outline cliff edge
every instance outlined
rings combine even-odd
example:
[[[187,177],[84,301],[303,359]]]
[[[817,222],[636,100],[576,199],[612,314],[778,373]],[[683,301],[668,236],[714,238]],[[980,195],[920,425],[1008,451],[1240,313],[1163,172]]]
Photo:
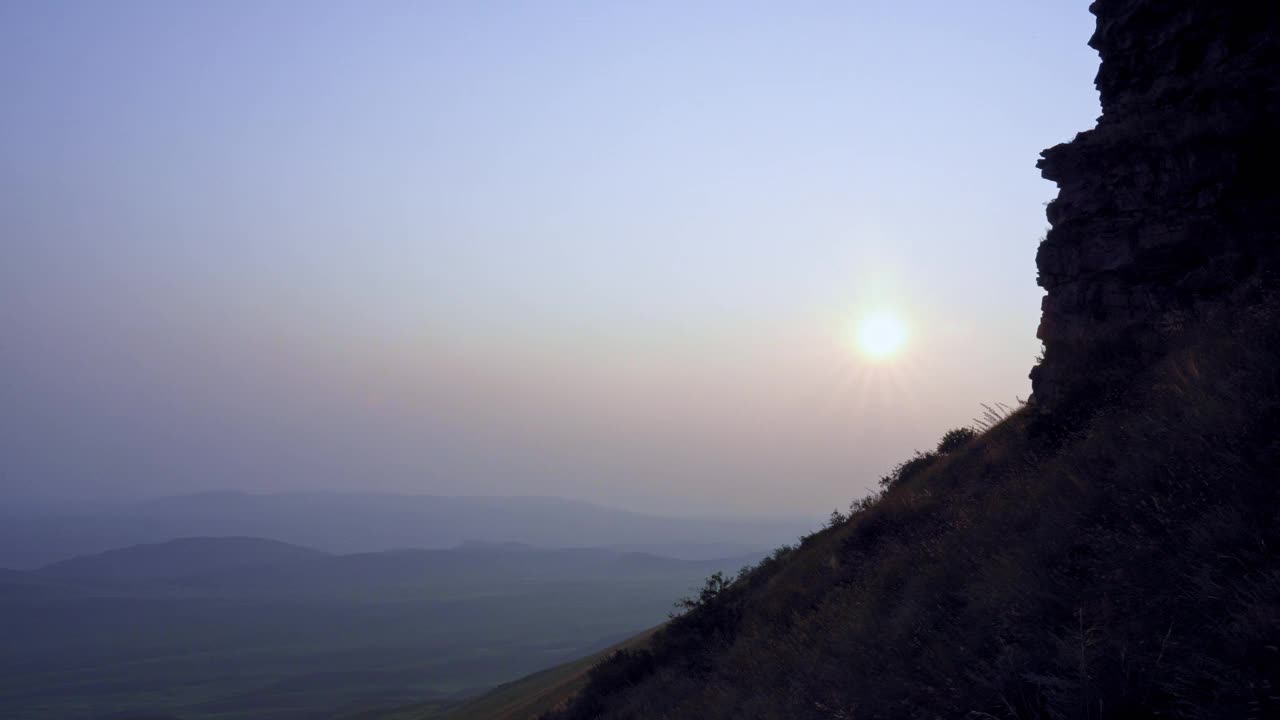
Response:
[[[1096,80],[1103,110],[1096,127],[1043,152],[1038,168],[1061,189],[1046,211],[1051,227],[1037,253],[1038,283],[1046,289],[1038,335],[1045,345],[1044,359],[1032,372],[1034,399],[1049,410],[1069,399],[1077,379],[1098,370],[1113,371],[1117,356],[1140,368],[1168,346],[1167,338],[1193,322],[1214,322],[1233,309],[1254,302],[1274,281],[1280,244],[1280,184],[1275,177],[1280,164],[1280,3],[1191,0],[1099,0],[1090,7],[1098,22],[1090,43],[1103,59]]]

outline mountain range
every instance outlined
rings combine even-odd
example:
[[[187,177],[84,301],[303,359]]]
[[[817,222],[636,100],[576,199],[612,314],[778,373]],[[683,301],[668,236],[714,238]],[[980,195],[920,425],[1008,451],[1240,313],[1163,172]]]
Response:
[[[84,507],[49,505],[0,509],[0,567],[30,569],[68,558],[116,548],[193,536],[266,538],[336,553],[368,552],[404,548],[447,548],[469,541],[524,543],[541,547],[612,547],[623,552],[634,550],[687,559],[707,559],[767,549],[794,538],[814,525],[813,519],[781,518],[743,519],[658,516],[551,497],[463,497],[345,493],[252,494],[236,492],[213,492],[161,498],[137,503]]]

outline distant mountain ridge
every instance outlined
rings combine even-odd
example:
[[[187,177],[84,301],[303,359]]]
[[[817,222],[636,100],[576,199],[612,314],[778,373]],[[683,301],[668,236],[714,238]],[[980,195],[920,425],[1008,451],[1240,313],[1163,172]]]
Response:
[[[470,540],[525,543],[540,547],[611,546],[688,559],[705,559],[766,549],[792,539],[812,526],[813,520],[764,519],[682,518],[643,514],[576,501],[545,497],[459,497],[420,495],[305,493],[262,495],[234,492],[214,492],[170,497],[108,508],[61,510],[54,508],[22,512],[0,510],[0,567],[30,569],[78,556],[131,546],[194,536],[263,538],[333,553],[371,552],[399,548],[449,548]]]
[[[192,537],[105,551],[101,553],[77,557],[51,564],[38,570],[40,576],[68,579],[92,579],[137,580],[178,578],[208,573],[279,566],[301,561],[312,561],[331,556],[321,551],[268,539],[245,537]]]
[[[718,569],[733,569],[760,559],[762,552],[705,560],[689,560],[607,548],[541,548],[522,543],[469,541],[448,549],[400,549],[344,554],[335,554],[263,538],[239,537],[193,537],[127,547],[64,560],[30,571],[0,570],[0,584],[73,587],[83,590],[133,588],[147,594],[164,585],[189,589],[233,588],[239,595],[280,594],[321,596],[350,591],[362,592],[416,583],[428,578],[463,588],[503,581],[548,583],[616,572],[632,577],[679,572],[696,578]]]

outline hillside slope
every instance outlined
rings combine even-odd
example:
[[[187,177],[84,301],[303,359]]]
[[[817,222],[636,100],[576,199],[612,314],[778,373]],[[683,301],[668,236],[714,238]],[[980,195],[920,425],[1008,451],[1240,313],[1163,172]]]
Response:
[[[665,625],[646,648],[616,653],[592,671],[588,686],[546,719],[600,718],[1255,718],[1280,717],[1280,288],[1277,283],[1280,189],[1272,178],[1280,128],[1280,4],[1213,3],[1196,0],[1100,0],[1092,6],[1099,25],[1091,43],[1103,57],[1097,81],[1105,110],[1097,128],[1046,152],[1041,167],[1062,189],[1047,213],[1054,228],[1041,246],[1038,265],[1047,294],[1040,332],[1047,356],[1033,374],[1037,400],[959,448],[919,456],[891,472],[882,495],[855,503],[850,514],[729,583],[711,582],[686,614]]]
[[[1280,456],[1280,341],[1273,325],[1265,339],[1249,334],[1247,349],[1233,331],[1171,353],[1142,381],[1143,389],[1119,401],[1097,405],[1083,424],[1063,428],[1024,410],[980,438],[894,485],[876,502],[754,570],[657,634],[650,650],[620,655],[598,669],[592,683],[559,718],[981,718],[1275,717],[1280,711],[1274,688],[1280,687],[1280,488],[1275,481]]]

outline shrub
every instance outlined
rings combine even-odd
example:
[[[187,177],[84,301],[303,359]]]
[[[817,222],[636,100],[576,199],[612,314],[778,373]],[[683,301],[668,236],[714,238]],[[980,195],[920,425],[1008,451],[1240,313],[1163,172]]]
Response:
[[[613,652],[604,660],[592,668],[589,673],[589,681],[604,695],[634,684],[652,671],[654,663],[653,655],[645,649],[634,650],[623,648]]]
[[[936,453],[945,454],[955,451],[960,448],[977,436],[977,432],[973,429],[969,427],[959,427],[947,431],[938,442]]]
[[[566,706],[543,714],[542,719],[557,717],[567,720],[584,720],[600,716],[606,709],[605,701],[610,695],[618,693],[639,683],[653,673],[658,661],[648,649],[623,649],[615,651],[589,671],[587,685]]]
[[[928,467],[940,456],[932,451],[924,453],[917,451],[914,456],[900,463],[888,474],[879,481],[880,485],[886,489],[920,473]]]
[[[824,527],[831,528],[841,525],[849,519],[849,515],[844,514],[838,509],[833,509]]]
[[[881,492],[873,492],[863,497],[853,500],[850,504],[848,516],[850,518],[869,510],[878,502],[882,494]]]
[[[687,612],[708,606],[730,585],[734,582],[735,577],[718,571],[707,578],[703,586],[696,597],[685,596],[674,603],[677,609]]]

